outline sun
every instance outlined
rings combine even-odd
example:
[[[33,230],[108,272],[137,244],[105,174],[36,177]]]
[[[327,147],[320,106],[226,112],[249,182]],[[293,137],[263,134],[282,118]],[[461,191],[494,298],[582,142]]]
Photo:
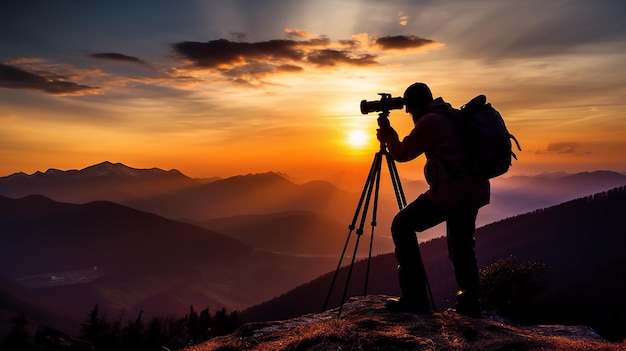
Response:
[[[362,130],[353,130],[348,133],[347,140],[347,144],[348,144],[353,147],[361,147],[365,146],[368,142],[368,135]]]

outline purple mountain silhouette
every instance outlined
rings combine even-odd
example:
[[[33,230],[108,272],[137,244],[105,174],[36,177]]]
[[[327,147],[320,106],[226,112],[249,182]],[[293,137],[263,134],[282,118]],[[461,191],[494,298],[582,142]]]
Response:
[[[8,197],[17,198],[35,194],[43,195],[59,201],[81,203],[98,200],[121,202],[150,195],[155,193],[168,192],[196,185],[196,181],[175,170],[165,171],[157,168],[145,169],[132,168],[119,163],[112,163],[107,161],[79,170],[72,170],[64,171],[56,169],[49,169],[45,172],[36,172],[30,175],[21,172],[0,178],[0,194]]]

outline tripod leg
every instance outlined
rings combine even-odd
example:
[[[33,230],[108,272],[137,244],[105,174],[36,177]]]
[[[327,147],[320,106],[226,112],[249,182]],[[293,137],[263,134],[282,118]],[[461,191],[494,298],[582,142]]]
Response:
[[[368,295],[367,294],[367,290],[369,279],[369,275],[371,263],[371,259],[373,246],[374,235],[374,231],[377,224],[377,212],[379,195],[380,181],[381,174],[380,169],[376,176],[375,182],[374,197],[374,202],[372,211],[371,230],[370,243],[368,257],[366,272],[364,290],[364,296]],[[381,158],[380,162],[382,167],[382,151],[381,154]]]
[[[385,153],[391,178],[392,183],[399,208],[400,209],[404,208],[407,204],[407,202],[403,190],[397,169],[394,160],[387,152]]]
[[[338,313],[338,317],[340,316],[342,311],[344,302],[346,297],[350,279],[352,274],[354,264],[358,249],[359,242],[362,235],[358,235],[356,241],[353,254],[349,268],[347,277],[342,296],[341,302]]]
[[[347,278],[342,297],[338,315],[340,316],[346,296],[356,256],[357,256],[359,242],[363,233],[363,229],[368,210],[375,179],[379,180],[382,162],[382,153],[378,152],[375,157],[371,172],[368,178],[367,191],[363,211],[361,214],[360,224],[356,232],[358,235],[355,246],[354,251],[349,269]]]
[[[350,226],[348,227],[352,230],[355,229],[355,225],[359,216],[362,206],[367,194],[369,199],[371,184],[374,180],[376,176],[376,174],[380,173],[381,164],[381,155],[378,153],[376,153],[373,160],[365,183],[353,218]],[[363,212],[367,212],[366,210]]]
[[[338,264],[333,277],[331,285],[327,294],[327,295],[322,312],[323,311],[327,310],[328,303],[332,293],[338,274],[341,267],[342,262],[352,234],[354,228],[350,228],[349,232],[346,239]]]
[[[370,188],[374,178],[380,171],[380,156],[377,152],[375,155],[366,180],[353,218],[351,223],[349,226],[349,232],[346,240],[335,272],[325,301],[323,310],[326,310],[340,270],[342,262],[350,240],[353,230],[357,227],[355,226],[362,208],[365,196],[368,192],[371,192]],[[358,248],[358,237],[356,245]],[[364,212],[368,212],[366,208]],[[343,304],[343,298],[341,303]]]

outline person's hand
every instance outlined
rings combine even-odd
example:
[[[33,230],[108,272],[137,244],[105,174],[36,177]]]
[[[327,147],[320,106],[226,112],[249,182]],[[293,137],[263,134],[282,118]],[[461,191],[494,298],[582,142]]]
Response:
[[[387,127],[383,128],[382,127],[378,129],[376,135],[379,142],[383,143],[387,143],[391,140],[395,138],[396,140],[398,138],[397,133],[389,124]]]
[[[389,119],[386,117],[378,117],[377,120],[377,122],[380,128],[383,129],[392,129]]]
[[[382,143],[386,143],[385,133],[380,129],[377,129],[376,138],[377,136],[378,141]]]
[[[380,128],[377,131],[377,139],[382,143],[387,143],[390,139],[397,138],[397,134],[395,130],[391,127],[389,119],[385,116],[382,116],[377,119],[378,124]]]

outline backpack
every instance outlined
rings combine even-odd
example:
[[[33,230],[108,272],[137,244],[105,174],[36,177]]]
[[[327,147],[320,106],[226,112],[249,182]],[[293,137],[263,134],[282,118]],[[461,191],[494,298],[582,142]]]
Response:
[[[515,141],[518,150],[522,151],[520,145],[516,138],[508,131],[501,115],[491,104],[486,102],[486,95],[478,95],[460,108],[460,118],[456,118],[455,124],[459,125],[462,132],[462,138],[469,151],[470,165],[470,172],[477,180],[485,180],[499,176],[507,172],[512,162],[512,158],[517,159],[517,155],[513,152],[511,140]]]

